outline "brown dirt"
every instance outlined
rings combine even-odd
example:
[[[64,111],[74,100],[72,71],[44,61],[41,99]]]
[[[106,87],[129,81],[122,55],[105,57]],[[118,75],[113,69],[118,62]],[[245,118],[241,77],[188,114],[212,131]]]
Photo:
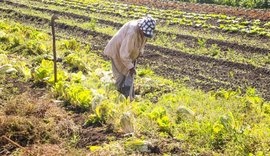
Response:
[[[186,153],[185,151],[181,149],[181,142],[175,139],[171,139],[167,138],[169,139],[157,140],[156,140],[152,142],[153,146],[151,150],[152,150],[152,153],[160,154],[163,153],[178,154],[182,154]]]
[[[79,135],[80,135],[80,139],[77,144],[76,146],[80,148],[84,148],[88,146],[93,146],[100,145],[104,143],[109,143],[110,141],[114,141],[121,138],[123,134],[114,132],[108,128],[104,127],[105,126],[101,127],[89,126],[91,127],[83,128],[81,131]]]
[[[82,125],[78,134],[79,135],[79,139],[75,146],[78,148],[85,148],[89,146],[94,146],[101,145],[104,143],[108,143],[111,141],[113,141],[122,138],[123,134],[118,132],[114,132],[113,129],[114,128],[110,125],[103,125],[99,124],[91,125],[85,124],[85,120],[86,121],[89,114],[90,113],[72,113],[72,118],[74,122],[78,125]],[[73,112],[74,112],[74,110],[70,110]],[[67,109],[67,110],[71,111],[68,109]]]
[[[59,156],[63,156],[67,154],[67,150],[60,146],[55,144],[35,144],[35,145],[28,147],[26,147],[26,148],[22,150],[20,155],[25,156],[35,156],[39,155],[46,156],[51,156],[55,155]]]

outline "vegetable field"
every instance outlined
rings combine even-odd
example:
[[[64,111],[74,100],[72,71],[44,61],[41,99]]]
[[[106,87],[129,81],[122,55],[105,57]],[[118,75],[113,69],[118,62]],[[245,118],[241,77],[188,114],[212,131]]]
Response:
[[[270,14],[269,9],[249,9],[203,4],[175,2],[126,0],[120,1],[85,0],[4,0],[0,2],[0,138],[0,155],[190,155],[255,155],[262,156],[270,154]],[[139,58],[135,86],[136,100],[131,102],[116,90],[111,70],[111,62],[102,53],[109,40],[126,22],[143,17],[150,13],[157,21],[154,38],[147,40],[144,55]],[[54,66],[52,49],[51,18],[53,14],[60,18],[55,21],[58,81],[54,83]],[[255,8],[251,4],[240,3],[235,5]]]

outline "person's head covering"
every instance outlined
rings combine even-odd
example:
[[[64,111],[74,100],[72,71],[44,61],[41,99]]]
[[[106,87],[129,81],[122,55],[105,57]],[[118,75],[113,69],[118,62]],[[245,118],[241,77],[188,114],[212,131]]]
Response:
[[[138,25],[140,29],[141,30],[142,30],[145,36],[150,38],[153,37],[153,32],[155,29],[156,24],[156,20],[154,19],[149,15],[147,15],[147,16],[143,18],[140,21],[139,19]]]

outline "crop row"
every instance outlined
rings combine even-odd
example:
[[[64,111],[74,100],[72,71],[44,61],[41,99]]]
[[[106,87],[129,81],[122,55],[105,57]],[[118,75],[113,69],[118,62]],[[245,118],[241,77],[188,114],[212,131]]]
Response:
[[[159,34],[154,41],[150,41],[152,44],[168,47],[171,49],[173,48],[174,50],[176,44],[174,44],[175,42],[182,41],[180,42],[186,41],[186,43],[189,43],[188,47],[193,47],[193,45],[189,42],[193,41],[195,46],[196,44],[200,43],[202,47],[199,47],[199,49],[195,49],[196,51],[186,48],[185,49],[179,48],[183,50],[182,51],[190,53],[208,55],[212,57],[224,59],[236,62],[251,62],[252,64],[265,66],[265,62],[267,63],[267,57],[263,56],[268,54],[268,50],[266,49],[261,49],[245,46],[243,46],[235,44],[231,44],[231,45],[233,49],[234,48],[239,48],[243,47],[246,49],[242,49],[245,53],[248,48],[249,48],[250,52],[255,52],[254,55],[248,53],[242,56],[242,54],[240,55],[236,53],[234,53],[231,49],[228,53],[226,49],[221,51],[222,50],[217,47],[213,46],[211,46],[211,44],[216,44],[219,42],[213,42],[210,40],[206,40],[194,38],[193,39],[188,36],[177,36],[174,40],[170,39],[170,35],[167,37],[161,34]],[[70,24],[74,23],[73,20],[76,21],[76,25],[82,27],[86,29],[89,29],[89,24],[86,24],[86,27],[84,26],[85,24],[80,21],[81,20],[77,21],[76,19],[84,19],[86,22],[89,17],[87,16],[82,16],[78,14],[63,12],[57,11],[56,9],[50,10],[49,9],[31,6],[32,11],[33,10],[38,10],[41,12],[36,11],[36,12],[31,11],[27,14],[38,15],[43,15],[40,17],[42,17],[46,15],[47,20],[48,18],[49,20],[50,16],[45,14],[45,12],[54,13],[60,14],[62,19],[62,17],[71,16],[72,20],[65,18],[61,20]],[[105,31],[108,31],[105,29],[101,29],[102,27],[106,27],[108,28],[110,24],[103,26],[103,23],[102,25],[98,24],[97,26],[97,30],[96,31],[100,32],[104,32],[107,34],[112,35],[116,32],[109,33]],[[230,44],[230,43],[222,43],[222,42],[217,45],[223,45],[224,48],[231,48],[226,46]],[[27,6],[21,4],[16,3],[17,5],[14,6],[26,7]],[[210,48],[205,48],[204,45],[208,46],[209,44],[207,43],[210,43]],[[262,56],[261,57],[260,55],[255,53],[261,53],[259,52],[264,52]],[[58,10],[62,10],[59,7]],[[28,13],[23,10],[22,11],[26,13]],[[225,58],[223,55],[226,54]],[[173,43],[173,44],[167,44],[169,43]],[[14,4],[15,3],[10,3],[10,4]],[[197,41],[199,40],[200,42]]]
[[[174,1],[161,1],[141,0],[121,0],[122,3],[141,5],[152,7],[154,6],[154,7],[162,9],[166,9],[183,10],[189,12],[207,13],[224,14],[234,16],[239,16],[250,19],[259,19],[265,21],[269,20],[270,16],[270,11],[266,9],[249,9],[234,7],[228,7],[224,6],[216,5],[201,4],[189,3]],[[77,2],[88,2],[90,1],[85,1],[77,0]]]
[[[228,87],[236,88],[238,86],[245,88],[247,84],[256,87],[263,94],[265,98],[268,98],[267,94],[269,86],[265,84],[270,84],[268,81],[269,79],[269,69],[255,67],[250,65],[215,59],[207,57],[187,54],[182,52],[148,44],[146,48],[146,53],[150,57],[146,56],[141,62],[149,64],[151,68],[159,73],[159,74],[169,76],[170,75],[175,78],[185,77],[185,75],[191,78],[187,79],[191,84],[206,87],[205,89],[209,89],[216,86],[221,87],[227,86],[225,85],[216,85],[221,82],[221,84],[225,82],[230,85]],[[57,23],[57,28],[66,31],[70,31],[77,34],[83,38],[89,34],[97,37],[103,40],[101,43],[94,43],[100,45],[101,51],[106,43],[106,41],[112,36],[101,33],[95,32],[81,28],[80,27],[62,23]],[[21,18],[22,20],[37,21],[47,20],[47,23],[49,23],[50,19],[43,19],[39,17],[25,15],[21,16],[20,13],[16,13],[12,18]],[[196,81],[199,75],[205,77],[207,81]],[[9,16],[12,12],[8,11]],[[191,71],[188,73],[185,71]],[[259,73],[260,77],[257,77]]]
[[[175,36],[176,38],[175,39],[183,41],[185,40],[196,42],[199,40],[205,40],[205,44],[210,46],[214,44],[226,49],[227,48],[238,50],[240,50],[244,52],[258,53],[263,54],[268,54],[269,50],[265,48],[251,46],[247,45],[243,45],[235,43],[236,42],[232,43],[225,41],[214,39],[207,39],[199,37],[197,37],[189,35],[183,35],[181,34],[157,30],[157,36],[162,35],[171,36]],[[26,5],[21,3],[7,2],[6,3],[8,4],[25,8],[30,8],[39,11],[52,13],[64,16],[73,17],[71,18],[81,19],[85,22],[87,22],[93,20],[97,21],[99,23],[105,24],[109,26],[114,26],[112,27],[120,28],[124,23],[122,22],[106,20],[100,17],[95,17],[87,15],[83,15],[83,13],[79,13],[72,10],[68,11],[64,11],[64,8],[58,7],[60,8],[51,8],[51,7],[47,5],[46,7],[35,7],[38,5],[43,5],[39,3],[36,3],[32,5]]]
[[[107,39],[110,38],[110,35],[106,35],[104,34],[106,36],[105,38],[107,38]],[[209,57],[206,57],[207,58],[207,60],[213,60],[213,59],[209,58]],[[81,29],[85,31],[89,31],[89,30]],[[10,10],[9,12],[13,12]],[[159,47],[158,45],[157,47]],[[100,34],[100,33],[97,33]],[[214,59],[214,60],[216,60]],[[47,19],[48,20],[48,19]],[[79,28],[79,27],[78,28]],[[91,32],[91,31],[90,31]],[[96,32],[95,33],[96,33]],[[101,33],[102,34],[102,33]],[[200,56],[199,56],[200,57]],[[229,62],[230,62],[230,61]]]
[[[87,11],[100,13],[107,14],[111,14],[125,18],[139,18],[148,14],[152,14],[155,18],[159,19],[162,24],[169,25],[190,26],[196,28],[202,29],[203,28],[213,30],[220,30],[226,32],[238,32],[246,34],[254,34],[264,36],[270,36],[269,28],[270,26],[270,22],[265,23],[259,20],[247,20],[243,18],[231,16],[215,14],[203,14],[183,12],[172,10],[162,10],[153,8],[149,8],[144,6],[128,5],[120,3],[106,2],[93,4],[93,3],[86,5],[73,2],[66,1],[58,2],[47,0],[44,3],[53,4],[57,4],[63,6],[67,6],[71,8],[82,9]]]
[[[180,35],[184,35],[181,39],[185,38],[190,39],[190,37],[202,38],[208,40],[217,40],[218,45],[220,41],[237,43],[238,43],[238,45],[234,47],[244,47],[240,45],[244,42],[245,44],[243,45],[249,45],[255,47],[265,48],[269,48],[268,41],[269,43],[269,39],[263,37],[253,36],[251,39],[250,37],[237,34],[228,34],[213,30],[211,32],[198,29],[191,27],[183,27],[169,26],[157,24],[157,32],[166,33],[172,34],[177,36]],[[51,5],[47,4],[45,7],[44,4],[31,1],[29,2],[33,7],[40,6],[44,6],[43,9],[58,11],[61,10],[66,13],[69,14],[74,14],[79,15],[84,18],[84,20],[89,18],[93,19],[97,19],[97,21],[102,21],[102,23],[108,23],[109,25],[118,27],[122,25],[126,22],[131,20],[133,19],[128,19],[110,15],[111,14],[103,14],[91,12],[90,14],[87,10],[71,8],[66,9],[66,7],[61,7],[56,4]],[[28,6],[28,3],[24,3],[23,1],[20,1],[21,4],[27,4]],[[261,51],[257,49],[255,50],[252,51]],[[81,18],[78,16],[76,16],[76,18]],[[261,46],[256,46],[258,44]],[[246,49],[248,48],[243,48]]]
[[[163,50],[160,50],[162,54],[169,54],[173,56],[183,55],[185,53],[180,51],[161,47],[154,44],[149,44],[152,50],[153,47],[154,52],[160,48]],[[112,34],[108,34],[101,32],[94,31],[92,30],[86,29],[76,26],[75,26],[76,28],[83,32],[89,32],[93,34],[98,34],[102,36],[103,36],[104,39],[110,39],[110,38]],[[190,56],[197,56],[192,58],[198,58],[198,60],[200,60],[199,58],[204,58],[206,59],[201,59],[208,62],[214,61],[215,63],[216,61],[213,60],[217,60],[219,59],[211,58],[206,56],[194,55],[189,54],[185,54],[185,55]],[[249,67],[256,69],[256,68],[260,69],[264,69],[260,71],[265,71],[269,70],[266,68],[254,67],[253,65],[243,64],[241,65],[249,68],[251,68]],[[235,64],[235,66],[239,66],[239,63],[237,63],[229,61],[223,60],[219,60],[222,62],[226,62],[230,64]],[[12,10],[6,9],[7,10],[3,9],[9,13],[15,12],[17,14],[21,14],[17,12]],[[29,18],[37,18],[38,20],[42,19],[43,18],[41,18],[37,16],[33,16],[31,14]],[[164,53],[163,51],[165,48],[165,51],[175,51],[172,54],[168,53]],[[49,16],[45,19],[43,19],[49,22]],[[20,16],[25,16],[27,17],[29,15],[24,14]],[[64,27],[71,24],[69,24],[61,23],[65,25]],[[159,48],[154,48],[154,47],[158,47]],[[63,22],[65,21],[67,20],[63,20]],[[35,12],[34,14],[36,15]],[[72,24],[71,26],[73,27]],[[179,54],[176,53],[178,52]],[[76,25],[78,25],[77,23]],[[104,42],[106,42],[105,40]],[[166,50],[167,49],[169,50]]]
[[[226,5],[231,6],[238,7],[255,8],[269,8],[270,4],[267,0],[259,0],[255,1],[251,0],[236,0],[238,1],[232,0],[177,0],[180,2],[198,3],[200,3],[205,4],[203,3],[210,4]],[[168,1],[172,1],[174,0],[170,0]]]

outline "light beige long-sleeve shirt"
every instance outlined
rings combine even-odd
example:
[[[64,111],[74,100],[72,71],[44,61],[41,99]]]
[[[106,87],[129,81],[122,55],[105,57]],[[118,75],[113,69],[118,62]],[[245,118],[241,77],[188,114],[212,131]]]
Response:
[[[141,55],[143,54],[144,47],[146,42],[146,38],[143,34],[139,28],[138,23],[139,20],[135,20],[127,23],[114,35],[105,48],[104,53],[104,54],[112,59],[118,71],[122,73],[123,75],[127,75],[129,71],[129,69],[133,68],[134,66],[133,62]]]

